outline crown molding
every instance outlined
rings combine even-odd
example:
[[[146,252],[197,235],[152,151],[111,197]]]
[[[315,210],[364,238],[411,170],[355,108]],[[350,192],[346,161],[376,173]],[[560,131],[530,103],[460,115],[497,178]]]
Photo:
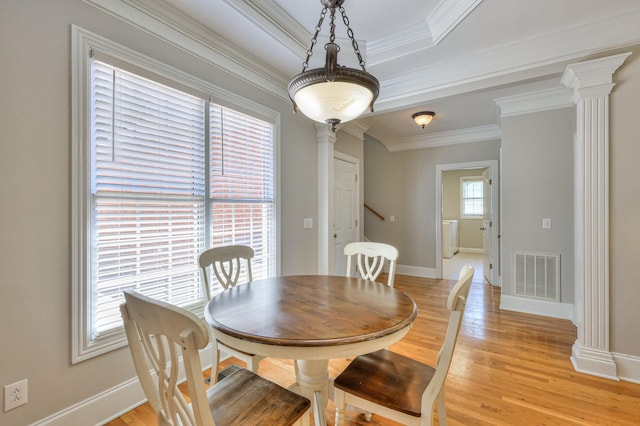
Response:
[[[482,0],[442,0],[430,14],[426,19],[433,39],[433,45],[437,45],[467,16],[480,4]]]
[[[482,0],[441,0],[434,11],[422,21],[409,26],[401,32],[372,40],[358,40],[361,52],[369,66],[381,64],[404,56],[408,56],[435,45],[444,39]],[[256,0],[223,0],[228,4],[285,46],[296,55],[306,52],[308,43],[312,36],[310,33],[277,4]],[[349,44],[351,40],[345,39],[339,39],[338,44]],[[321,43],[326,43],[328,38]],[[437,37],[432,36],[437,33]]]
[[[393,60],[403,56],[407,56],[417,52],[434,46],[430,29],[426,22],[412,24],[407,26],[403,31],[374,40],[368,41],[366,45],[366,51],[368,59],[368,65],[373,66]]]
[[[260,28],[267,34],[285,47],[302,60],[311,46],[312,33],[308,31],[275,2],[266,2],[262,0],[222,0]],[[367,42],[363,40],[357,40],[363,58],[367,62]],[[322,46],[330,41],[328,35],[318,34],[317,45]],[[345,37],[337,37],[336,42],[340,45],[351,45],[351,40]],[[316,57],[311,57],[310,62],[324,62],[324,56],[320,55]],[[349,59],[344,63],[359,64],[355,58]]]
[[[224,0],[227,4],[235,9],[295,54],[299,56],[307,51],[313,34],[308,31],[275,2],[266,2],[263,0]]]
[[[572,107],[574,104],[571,91],[565,87],[554,88],[494,99],[494,101],[499,111],[498,117],[507,117],[562,108]]]
[[[338,130],[342,131],[355,137],[361,140],[364,140],[364,135],[369,128],[370,127],[356,121],[349,121],[349,122],[339,125]]]
[[[381,141],[386,147],[389,152],[394,152],[418,149],[430,148],[444,146],[483,141],[500,139],[502,135],[499,127],[495,125],[486,125],[472,128],[443,132],[421,136],[417,136],[395,139]]]
[[[381,81],[381,93],[376,103],[377,111],[383,111],[401,107],[409,103],[419,103],[435,93],[456,88],[467,90],[477,90],[499,83],[508,83],[509,78],[522,73],[520,77],[533,78],[563,72],[566,65],[589,56],[600,54],[608,50],[622,48],[640,43],[640,10],[635,12],[574,27],[564,31],[558,31],[526,40],[513,42],[446,61],[435,63],[429,66],[414,68],[410,71]]]
[[[256,0],[223,0],[228,4],[263,30],[270,36],[282,44],[302,59],[308,49],[312,34],[302,26],[277,4]],[[362,55],[367,65],[371,66],[389,61],[399,57],[413,54],[420,50],[433,46],[430,29],[425,17],[425,22],[411,25],[401,32],[373,40],[357,40]],[[340,36],[336,41],[341,45],[351,45],[351,40]],[[442,0],[440,4],[447,4],[480,0]],[[320,35],[317,44],[322,45],[329,41],[329,37]]]
[[[217,68],[230,73],[246,82],[279,98],[288,101],[289,97],[286,89],[287,81],[284,77],[253,57],[245,51],[181,12],[161,1],[145,0],[83,0],[84,2],[159,38],[170,44],[187,52],[201,59]]]

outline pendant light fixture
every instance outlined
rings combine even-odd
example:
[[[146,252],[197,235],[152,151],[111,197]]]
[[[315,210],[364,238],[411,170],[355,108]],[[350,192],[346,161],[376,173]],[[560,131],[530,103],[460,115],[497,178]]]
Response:
[[[334,132],[337,124],[349,121],[358,117],[368,108],[373,112],[373,105],[379,93],[379,82],[374,76],[366,72],[365,65],[343,6],[344,0],[320,0],[323,7],[318,24],[315,30],[301,73],[295,76],[288,84],[288,90],[295,112],[300,111],[313,120],[329,124]],[[337,63],[337,57],[340,47],[335,41],[335,17],[336,7],[340,12],[344,23],[347,29],[347,33],[362,70],[341,66]],[[330,32],[329,43],[325,44],[326,59],[324,68],[319,68],[307,70],[309,59],[312,54],[327,11],[330,11]]]
[[[419,125],[424,129],[426,125],[428,125],[432,120],[435,115],[435,113],[431,111],[423,111],[412,114],[412,117],[416,123],[417,124]]]

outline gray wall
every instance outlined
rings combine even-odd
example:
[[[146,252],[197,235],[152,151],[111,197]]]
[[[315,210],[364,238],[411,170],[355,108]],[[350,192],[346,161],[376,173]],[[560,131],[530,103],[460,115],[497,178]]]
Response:
[[[640,298],[640,286],[638,282],[638,269],[640,233],[640,222],[637,217],[640,210],[640,169],[638,162],[640,155],[640,122],[638,116],[640,93],[640,48],[636,48],[614,77],[615,86],[610,97],[610,269],[610,346],[612,351],[640,357],[640,333],[638,329],[640,322],[640,310],[637,305]]]
[[[70,25],[75,24],[198,77],[281,112],[282,132],[281,144],[282,216],[282,270],[283,274],[314,273],[317,269],[317,229],[303,229],[303,217],[317,217],[317,145],[314,124],[299,114],[294,116],[289,102],[266,93],[98,10],[79,0],[3,0],[0,4],[0,191],[0,270],[2,274],[0,289],[0,386],[25,378],[29,379],[28,405],[0,414],[1,425],[23,425],[32,423],[111,388],[135,376],[130,355],[126,347],[75,365],[71,365],[70,138]]]
[[[483,249],[483,234],[480,228],[482,227],[482,219],[460,219],[461,199],[461,195],[460,178],[470,176],[482,176],[484,169],[469,169],[465,170],[450,170],[442,173],[442,219],[454,219],[458,220],[459,245],[460,249]]]
[[[364,147],[365,202],[386,217],[386,221],[382,222],[371,213],[365,211],[365,235],[371,240],[387,242],[396,246],[400,251],[399,264],[413,267],[436,268],[435,219],[435,177],[436,165],[499,159],[500,140],[455,145],[400,152],[390,152],[378,141],[366,135]],[[394,215],[397,220],[393,223],[389,221],[389,215]]]
[[[561,302],[574,303],[574,279],[573,146],[575,111],[574,107],[555,110],[502,118],[502,159],[501,178],[502,226],[501,230],[502,252],[502,294],[513,295],[511,257],[514,251],[556,254],[561,255]],[[542,230],[542,218],[552,218],[552,229]]]

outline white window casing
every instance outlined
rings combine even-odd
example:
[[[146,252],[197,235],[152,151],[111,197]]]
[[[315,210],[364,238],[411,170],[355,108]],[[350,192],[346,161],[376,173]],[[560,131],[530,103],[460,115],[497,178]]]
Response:
[[[72,26],[72,362],[78,362],[126,345],[118,308],[124,289],[134,288],[150,296],[185,307],[202,316],[204,302],[196,256],[208,247],[230,244],[244,244],[254,247],[253,275],[255,279],[277,275],[279,271],[279,176],[279,113],[262,106],[77,27]]]

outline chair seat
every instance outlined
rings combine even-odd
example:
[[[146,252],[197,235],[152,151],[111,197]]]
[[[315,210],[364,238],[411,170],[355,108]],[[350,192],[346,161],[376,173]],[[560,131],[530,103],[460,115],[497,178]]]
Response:
[[[293,424],[305,413],[310,406],[309,400],[259,376],[245,369],[239,369],[206,391],[215,426],[242,425],[262,425],[287,426]]]
[[[421,415],[421,401],[423,393],[429,384],[435,372],[433,367],[387,350],[382,350],[356,357],[350,364],[334,381],[335,387],[354,395],[377,403],[388,408],[418,417]]]

